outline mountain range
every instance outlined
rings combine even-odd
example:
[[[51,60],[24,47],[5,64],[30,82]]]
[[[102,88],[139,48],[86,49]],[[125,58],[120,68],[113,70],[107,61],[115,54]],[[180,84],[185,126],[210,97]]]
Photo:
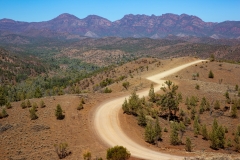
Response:
[[[171,36],[184,37],[210,37],[216,39],[220,39],[224,38],[231,39],[240,39],[240,21],[226,21],[218,23],[209,22],[205,22],[199,18],[200,17],[184,14],[179,15],[167,13],[160,16],[150,15],[152,16],[144,15],[132,15],[134,14],[125,15],[122,19],[112,22],[105,18],[95,15],[90,15],[85,18],[81,19],[73,15],[66,13],[64,13],[53,19],[48,21],[38,22],[22,22],[9,19],[0,19],[0,36],[5,37],[11,35],[18,35],[30,37],[55,37],[69,39],[81,39],[87,37],[95,38],[110,37],[133,37],[137,38],[146,37],[155,39],[164,38]]]

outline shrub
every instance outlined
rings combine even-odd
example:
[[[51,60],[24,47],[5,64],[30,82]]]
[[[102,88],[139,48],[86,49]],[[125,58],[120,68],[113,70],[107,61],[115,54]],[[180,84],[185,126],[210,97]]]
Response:
[[[128,89],[128,88],[130,85],[130,83],[126,81],[127,82],[123,82],[122,85],[127,91]]]
[[[191,141],[189,137],[187,137],[186,140],[185,150],[188,152],[191,152],[192,150],[192,146]]]
[[[55,113],[56,118],[61,120],[62,119],[64,118],[63,112],[61,107],[59,103],[56,108]]]
[[[77,108],[77,110],[82,110],[84,108],[82,103],[80,103]]]
[[[208,140],[208,135],[209,137],[207,129],[205,123],[202,127],[202,135],[204,140]]]
[[[195,89],[199,90],[200,88],[201,87],[197,84],[196,83]]]
[[[55,149],[55,151],[57,154],[59,158],[60,159],[64,158],[70,154],[72,152],[68,152],[67,150],[68,144],[66,143],[59,143],[61,144],[56,144],[54,145]]]
[[[33,107],[29,109],[30,115],[31,120],[34,120],[38,118],[38,116],[36,114],[36,109],[37,108]]]
[[[1,117],[5,118],[5,117],[9,116],[8,115],[5,108],[2,109]]]
[[[83,155],[84,160],[91,160],[91,152],[87,151],[86,151]]]
[[[12,106],[10,102],[7,102],[6,105],[7,110],[8,109],[12,108]]]
[[[147,122],[146,123],[146,118],[143,111],[141,110],[139,115],[138,118],[138,125],[142,126],[146,126]]]
[[[170,141],[170,143],[173,145],[177,145],[181,142],[180,141],[178,137],[178,129],[177,122],[173,122],[171,125]]]
[[[46,106],[43,100],[41,100],[40,105],[41,108],[47,107]]]
[[[28,108],[32,107],[31,103],[28,98],[26,105]]]
[[[25,101],[24,100],[21,104],[21,108],[23,109],[27,108]]]
[[[113,91],[107,87],[104,89],[104,93],[111,93]]]
[[[208,77],[209,78],[214,78],[214,75],[212,71],[210,70]]]
[[[112,148],[109,148],[107,151],[107,160],[125,160],[129,159],[131,155],[129,151],[125,148],[122,146],[116,146]]]
[[[145,140],[146,142],[154,144],[155,142],[155,136],[156,136],[154,127],[152,123],[148,123],[145,129]]]
[[[219,100],[216,100],[214,105],[214,109],[217,109],[215,110],[220,109],[220,104]]]

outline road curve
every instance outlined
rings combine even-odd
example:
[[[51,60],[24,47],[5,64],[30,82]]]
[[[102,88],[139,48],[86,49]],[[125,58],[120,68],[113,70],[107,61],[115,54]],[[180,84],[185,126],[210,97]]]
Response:
[[[129,95],[128,94],[127,96],[116,98],[110,101],[105,102],[98,106],[95,112],[94,113],[94,121],[93,119],[94,124],[94,128],[98,136],[108,145],[112,147],[113,146],[120,145],[126,147],[130,152],[133,157],[136,157],[144,159],[159,160],[175,160],[183,159],[183,157],[167,154],[151,150],[147,148],[140,145],[129,138],[120,127],[119,114],[121,110],[121,106],[124,101],[124,99],[129,97]],[[202,60],[197,60],[177,67],[160,73],[149,77],[147,79],[152,81],[159,85],[154,86],[155,91],[158,91],[163,83],[164,82],[163,78],[179,71],[194,64],[204,61]],[[140,97],[145,96],[147,96],[149,91],[145,90],[146,91],[141,91],[137,93]]]

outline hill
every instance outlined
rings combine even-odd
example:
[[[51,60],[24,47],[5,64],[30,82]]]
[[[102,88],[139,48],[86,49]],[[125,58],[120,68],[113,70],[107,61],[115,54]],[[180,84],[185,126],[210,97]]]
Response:
[[[29,108],[22,109],[21,104],[24,101],[16,102],[12,102],[12,109],[7,109],[8,117],[0,119],[1,150],[3,158],[16,159],[47,159],[45,158],[57,159],[57,154],[54,149],[54,144],[64,143],[68,143],[68,150],[72,153],[65,159],[83,158],[83,154],[88,151],[92,153],[92,157],[105,157],[107,147],[97,137],[92,126],[92,115],[98,105],[105,100],[110,100],[123,95],[131,93],[134,89],[141,90],[149,90],[151,82],[144,78],[150,75],[158,73],[196,59],[189,57],[183,57],[181,58],[165,59],[145,58],[136,60],[125,64],[116,68],[106,70],[80,82],[73,86],[80,87],[85,85],[88,81],[89,85],[84,89],[79,89],[81,94],[68,94],[60,96],[48,96],[38,99],[30,99],[30,104],[38,106],[37,111],[38,119],[32,121],[30,118]],[[150,144],[144,141],[144,128],[138,125],[136,117],[121,113],[119,115],[121,124],[126,134],[138,143],[154,150],[172,154],[179,154],[185,156],[197,156],[202,158],[216,156],[223,156],[231,152],[231,157],[238,157],[239,153],[235,151],[234,135],[239,124],[239,116],[236,118],[231,118],[229,110],[225,110],[225,106],[229,107],[231,104],[226,103],[224,93],[228,91],[231,99],[238,98],[236,95],[235,86],[239,81],[239,65],[222,62],[206,62],[190,67],[166,78],[179,85],[178,91],[182,93],[183,101],[180,105],[181,110],[185,112],[185,117],[189,117],[191,113],[185,104],[186,97],[196,96],[200,101],[204,95],[211,106],[212,112],[212,116],[209,111],[205,111],[201,114],[198,112],[200,107],[200,102],[197,102],[196,113],[200,118],[199,124],[206,124],[209,131],[211,130],[212,121],[215,117],[220,124],[227,128],[226,137],[227,142],[229,138],[234,146],[223,149],[215,150],[210,148],[210,141],[202,140],[202,135],[194,136],[193,128],[194,120],[190,120],[190,124],[185,127],[187,128],[182,138],[184,141],[186,136],[190,137],[193,144],[194,153],[186,153],[184,149],[185,145],[179,145],[175,146],[171,145],[169,140],[171,129],[169,124],[155,104],[149,107],[149,115],[147,115],[150,120],[155,118],[153,112],[157,112],[162,129],[166,128],[167,132],[162,133],[162,141],[159,141],[157,146]],[[61,105],[64,111],[65,118],[62,120],[57,120],[54,114],[57,104]],[[106,80],[112,79],[111,83],[107,83],[103,88],[92,90],[97,84],[101,87],[101,82],[111,82]],[[213,109],[215,100],[220,100],[220,109]],[[213,71],[214,75],[213,79],[208,78],[209,69]],[[77,110],[78,106],[84,99],[83,110]],[[131,83],[127,89],[122,86],[123,82]],[[199,73],[199,78],[193,79],[193,73]],[[44,101],[46,106],[44,108],[40,107],[40,101]],[[106,87],[112,91],[111,93],[103,93]],[[235,77],[231,79],[226,79],[223,77]],[[195,89],[197,83],[201,88]],[[90,90],[86,94],[84,90]],[[176,115],[180,117],[180,111]],[[145,97],[148,104],[148,97]],[[236,114],[240,114],[239,109]],[[161,91],[157,94],[163,94]]]
[[[145,15],[125,15],[122,19],[112,22],[102,17],[95,15],[90,15],[85,18],[81,19],[75,16],[70,14],[64,13],[53,19],[48,21],[42,22],[22,22],[9,19],[0,19],[0,30],[4,35],[11,34],[15,34],[27,36],[32,37],[55,37],[59,38],[72,39],[81,39],[84,37],[88,37],[97,38],[113,36],[118,37],[131,37],[140,38],[147,37],[156,39],[161,38],[167,37],[169,35],[173,35],[179,37],[187,37],[191,36],[198,37],[210,37],[216,39],[223,39],[225,38],[230,39],[234,38],[239,40],[240,34],[240,21],[226,21],[218,23],[208,22],[204,22],[198,17],[190,15],[184,14],[178,15],[169,13],[158,16],[153,15],[149,16]]]

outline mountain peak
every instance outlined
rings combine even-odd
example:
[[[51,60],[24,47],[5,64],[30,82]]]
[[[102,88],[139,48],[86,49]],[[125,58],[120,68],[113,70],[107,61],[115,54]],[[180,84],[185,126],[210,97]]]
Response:
[[[55,18],[53,19],[79,19],[79,18],[71,14],[67,13],[62,13],[64,14],[61,14]]]

